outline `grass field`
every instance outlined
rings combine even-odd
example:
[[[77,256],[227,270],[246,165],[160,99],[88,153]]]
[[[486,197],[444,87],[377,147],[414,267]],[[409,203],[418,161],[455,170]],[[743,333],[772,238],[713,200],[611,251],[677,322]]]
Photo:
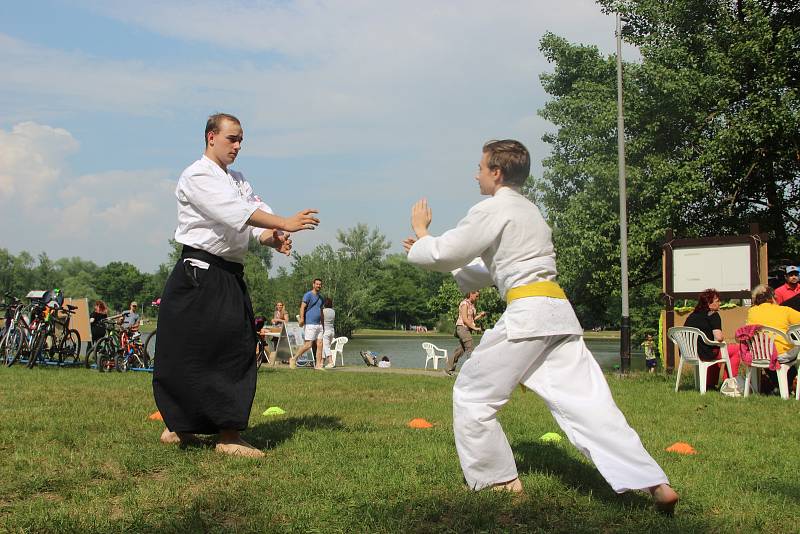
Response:
[[[515,452],[526,494],[520,497],[490,492],[472,493],[464,489],[452,437],[451,380],[444,377],[346,371],[274,370],[261,371],[247,438],[268,453],[263,460],[226,457],[208,448],[183,449],[159,444],[160,423],[145,419],[154,409],[149,374],[100,373],[82,369],[39,368],[31,370],[17,367],[0,369],[0,532],[691,532],[797,532],[800,489],[798,474],[798,403],[773,397],[727,398],[713,392],[703,396],[691,390],[687,377],[685,389],[675,395],[669,378],[658,376],[608,377],[616,400],[683,498],[674,519],[652,513],[649,497],[635,493],[617,496],[594,469],[567,441],[554,445],[537,441],[544,432],[559,431],[541,400],[533,394],[518,391],[500,416]],[[663,450],[677,440],[689,442],[700,454],[682,457]],[[433,429],[411,430],[405,423],[418,416],[433,422]],[[268,406],[282,406],[287,415],[269,418],[260,415]]]

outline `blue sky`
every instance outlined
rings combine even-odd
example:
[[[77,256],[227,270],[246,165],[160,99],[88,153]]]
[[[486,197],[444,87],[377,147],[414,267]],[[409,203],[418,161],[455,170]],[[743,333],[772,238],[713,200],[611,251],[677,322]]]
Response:
[[[33,1],[6,3],[0,10],[0,73],[0,218],[6,231],[1,246],[14,253],[46,251],[50,257],[79,256],[102,264],[116,260],[128,261],[149,272],[165,261],[175,226],[174,184],[182,169],[202,155],[204,122],[212,111],[232,112],[242,120],[246,139],[236,165],[277,213],[288,214],[309,206],[320,209],[321,228],[295,236],[296,249],[303,254],[322,242],[334,243],[336,231],[362,222],[385,233],[395,253],[409,232],[408,215],[412,201],[425,195],[434,209],[433,233],[449,228],[480,198],[474,175],[483,142],[493,138],[518,138],[531,150],[536,175],[549,149],[540,136],[554,128],[536,115],[547,99],[538,76],[549,68],[537,46],[545,30],[612,52],[614,21],[589,0],[483,2],[479,1],[425,2],[202,0],[150,1]]]

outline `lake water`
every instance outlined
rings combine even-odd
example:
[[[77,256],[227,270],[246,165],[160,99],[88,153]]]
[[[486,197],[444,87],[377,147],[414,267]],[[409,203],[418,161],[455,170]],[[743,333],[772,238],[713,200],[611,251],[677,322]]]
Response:
[[[389,357],[393,367],[406,368],[422,368],[425,363],[426,356],[421,344],[427,340],[442,349],[446,349],[450,356],[458,345],[456,337],[445,337],[433,336],[426,338],[422,336],[413,338],[405,337],[363,337],[359,336],[349,341],[344,347],[344,355],[345,365],[365,365],[360,355],[361,350],[370,350]],[[603,370],[611,370],[620,363],[619,350],[619,340],[608,340],[586,339],[586,343]],[[637,353],[633,351],[631,361],[632,370],[641,370],[645,369],[643,353]],[[476,337],[475,342],[477,347],[480,338]],[[443,363],[440,361],[440,370]]]
[[[350,340],[344,347],[344,357],[345,365],[364,365],[359,351],[375,351],[381,356],[385,355],[389,357],[393,367],[402,368],[422,368],[425,364],[426,356],[421,344],[427,341],[442,349],[446,349],[450,356],[458,345],[456,337],[429,336],[407,337],[375,336],[359,336]],[[611,370],[620,363],[619,350],[619,340],[591,339],[585,339],[587,345],[602,369]],[[632,370],[645,370],[644,359],[642,351],[632,351],[631,366]],[[476,347],[480,340],[480,337],[474,337]],[[444,366],[440,360],[440,369]]]

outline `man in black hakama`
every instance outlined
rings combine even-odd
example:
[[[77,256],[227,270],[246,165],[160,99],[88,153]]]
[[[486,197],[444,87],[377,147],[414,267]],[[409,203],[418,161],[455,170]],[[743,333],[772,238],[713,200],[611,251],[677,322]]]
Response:
[[[186,444],[199,441],[194,434],[219,434],[216,449],[223,453],[255,457],[264,456],[262,452],[242,439],[240,434],[247,426],[256,388],[255,334],[253,310],[243,278],[243,262],[251,237],[288,255],[291,249],[290,232],[315,228],[320,221],[314,217],[316,210],[306,209],[290,217],[279,217],[254,194],[250,185],[239,172],[227,169],[239,154],[244,132],[238,119],[225,113],[210,116],[206,128],[206,148],[202,158],[184,170],[177,185],[178,223],[174,239],[183,246],[181,256],[167,280],[160,308],[153,386],[155,400],[166,426],[161,436],[161,442]]]

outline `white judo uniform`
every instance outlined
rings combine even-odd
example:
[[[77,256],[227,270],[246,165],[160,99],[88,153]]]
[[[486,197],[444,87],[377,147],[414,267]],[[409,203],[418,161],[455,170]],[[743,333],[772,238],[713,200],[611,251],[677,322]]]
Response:
[[[486,332],[459,374],[454,386],[453,403],[455,441],[462,469],[468,485],[475,490],[517,478],[517,469],[510,446],[496,416],[520,382],[544,399],[557,422],[574,446],[590,459],[616,492],[647,488],[668,482],[665,474],[644,448],[636,432],[631,428],[614,402],[602,372],[582,338],[583,331],[568,300],[537,296],[513,300],[495,326]],[[409,261],[424,268],[444,272],[451,271],[464,293],[494,284],[504,298],[509,289],[543,281],[555,281],[557,272],[550,230],[536,206],[518,192],[503,186],[495,195],[473,206],[455,228],[438,237],[426,236],[418,239],[408,253]]]

